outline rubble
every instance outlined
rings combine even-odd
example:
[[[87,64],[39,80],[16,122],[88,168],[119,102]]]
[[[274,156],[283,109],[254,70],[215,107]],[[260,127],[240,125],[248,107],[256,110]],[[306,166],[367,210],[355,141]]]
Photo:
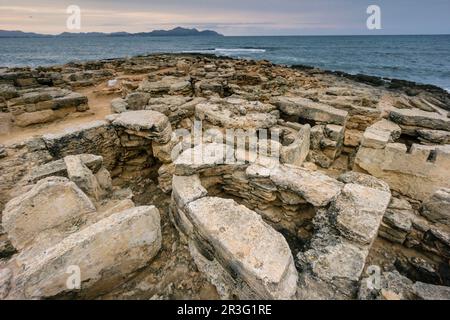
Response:
[[[450,161],[448,95],[424,89],[398,86],[387,89],[380,79],[336,74],[315,69],[274,65],[268,62],[184,54],[163,54],[75,63],[54,67],[4,69],[0,73],[0,113],[11,125],[27,127],[47,123],[49,131],[11,144],[5,135],[0,148],[0,299],[200,298],[245,299],[448,299],[450,244],[449,205]],[[80,88],[94,89],[95,93],[107,97],[107,117],[53,130],[53,123],[88,111],[90,101]],[[80,270],[80,287],[68,285],[69,270]],[[372,286],[369,269],[379,267],[379,286]]]

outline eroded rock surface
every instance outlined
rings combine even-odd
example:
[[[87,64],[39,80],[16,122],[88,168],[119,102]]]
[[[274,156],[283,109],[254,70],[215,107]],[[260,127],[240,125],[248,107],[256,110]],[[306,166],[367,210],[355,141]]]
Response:
[[[106,118],[49,132],[12,144],[6,136],[0,147],[0,204],[2,223],[0,227],[0,299],[33,298],[103,298],[172,299],[187,298],[306,299],[448,299],[450,246],[449,205],[450,159],[449,94],[439,88],[402,81],[325,71],[314,68],[277,66],[267,61],[252,61],[209,56],[164,54],[74,63],[51,67],[2,69],[0,73],[0,134],[15,126],[38,128],[92,113],[85,90],[108,98]],[[74,288],[67,282],[75,267],[80,268],[81,288]],[[369,270],[380,270],[378,286],[374,287]]]

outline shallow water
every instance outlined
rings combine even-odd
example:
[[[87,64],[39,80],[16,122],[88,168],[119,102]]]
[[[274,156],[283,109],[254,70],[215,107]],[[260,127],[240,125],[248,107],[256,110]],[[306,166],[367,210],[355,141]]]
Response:
[[[145,37],[139,36],[117,37],[102,36],[88,37],[20,38],[0,38],[0,66],[32,66],[58,64],[79,60],[88,60],[119,57],[161,52],[192,52],[209,53],[243,58],[264,59],[283,64],[305,64],[332,70],[338,70],[350,73],[361,73],[378,76],[402,79],[423,83],[433,84],[450,90],[450,34],[439,36],[325,36],[265,37]]]

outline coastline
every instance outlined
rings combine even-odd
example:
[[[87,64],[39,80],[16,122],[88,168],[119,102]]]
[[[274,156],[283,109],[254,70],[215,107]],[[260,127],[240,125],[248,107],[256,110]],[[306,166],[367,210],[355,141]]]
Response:
[[[99,60],[106,58],[120,58],[146,54],[181,53],[201,52],[233,57],[258,60],[265,59],[277,64],[290,65],[310,65],[325,70],[340,71],[355,75],[359,73],[381,77],[402,79],[419,83],[436,85],[442,88],[450,88],[449,67],[445,62],[450,54],[450,36],[399,36],[321,37],[223,37],[218,38],[204,37],[140,37],[120,38],[99,36],[81,37],[63,37],[50,40],[36,38],[24,40],[16,39],[1,39],[0,64],[7,66],[48,66],[75,61]],[[65,55],[55,54],[54,48],[59,48]],[[120,45],[125,41],[127,46]],[[427,54],[433,52],[432,56]]]
[[[169,299],[381,299],[395,283],[404,283],[396,295],[409,299],[425,296],[448,297],[448,271],[440,266],[448,264],[450,242],[448,211],[434,204],[450,200],[450,96],[439,88],[402,81],[332,72],[304,66],[288,67],[265,61],[226,58],[209,55],[163,54],[73,63],[33,69],[16,68],[0,74],[0,124],[8,123],[18,136],[0,146],[0,208],[2,215],[0,251],[8,284],[2,294],[8,299],[30,298]],[[380,266],[380,276],[387,279],[384,292],[367,290],[365,266]],[[69,266],[81,268],[82,290],[65,287]],[[416,273],[426,265],[426,277]]]
[[[433,92],[440,93],[444,92],[450,94],[450,88],[441,87],[430,83],[423,83],[397,78],[392,78],[360,73],[350,73],[340,70],[334,70],[326,69],[313,65],[291,64],[293,65],[280,64],[270,61],[274,65],[307,71],[305,70],[315,70],[312,72],[319,72],[334,75],[370,85],[377,86],[381,86],[389,89],[406,88],[411,88],[422,89]],[[198,51],[184,51],[180,52],[161,52],[146,54],[131,56],[121,56],[103,59],[92,59],[71,61],[61,64],[56,64],[33,66],[16,66],[12,67],[8,66],[0,66],[0,71],[3,71],[11,69],[33,69],[58,67],[72,64],[85,63],[91,63],[105,61],[110,61],[162,55],[183,56],[189,55],[193,56],[208,57],[220,59],[229,59],[236,60],[243,59],[253,61],[257,61],[260,59],[245,58],[241,58],[218,54],[197,52]],[[253,49],[258,51],[264,49]],[[226,49],[230,51],[235,49]]]

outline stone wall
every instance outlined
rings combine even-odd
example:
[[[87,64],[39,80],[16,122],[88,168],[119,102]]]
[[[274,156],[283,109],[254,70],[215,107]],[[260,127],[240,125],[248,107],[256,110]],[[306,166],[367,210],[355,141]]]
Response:
[[[441,187],[450,187],[450,145],[423,145],[414,143],[409,147],[402,143],[395,142],[400,136],[401,130],[399,126],[384,119],[382,123],[378,123],[367,129],[364,135],[361,147],[360,147],[355,160],[355,164],[372,175],[381,178],[388,183],[392,189],[412,198],[420,200],[424,200]]]

